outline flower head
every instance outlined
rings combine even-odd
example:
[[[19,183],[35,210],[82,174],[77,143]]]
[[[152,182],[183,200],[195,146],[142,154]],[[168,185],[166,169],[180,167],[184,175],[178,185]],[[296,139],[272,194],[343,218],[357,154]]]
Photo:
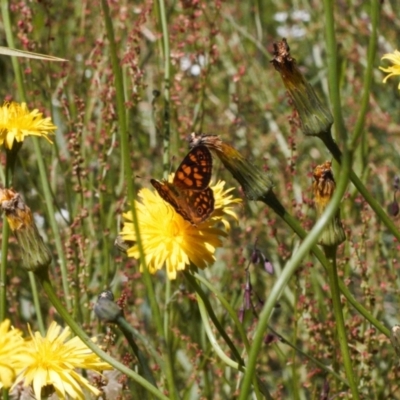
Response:
[[[51,261],[52,257],[50,252],[39,233],[34,221],[30,208],[25,204],[20,194],[10,189],[0,189],[0,209],[4,211],[8,222],[17,239],[21,252],[24,267],[28,270],[35,272],[43,268],[47,268]]]
[[[6,320],[0,323],[0,388],[4,387],[9,388],[14,383],[17,372],[18,373],[21,366],[20,357],[24,350],[23,346],[24,342],[21,336],[21,332],[16,329],[10,329],[10,320]]]
[[[17,378],[17,383],[23,381],[25,387],[32,384],[36,399],[41,399],[42,391],[54,390],[59,398],[65,398],[67,395],[74,399],[85,399],[81,385],[99,397],[101,391],[89,384],[88,380],[78,373],[75,369],[89,369],[97,371],[112,369],[110,365],[104,362],[96,355],[77,337],[67,340],[70,335],[69,327],[61,331],[61,327],[54,322],[50,326],[45,337],[42,337],[39,332],[31,333],[31,340],[26,342],[27,354],[22,358],[25,368]]]
[[[4,145],[7,149],[12,149],[14,142],[23,142],[26,136],[34,135],[35,136],[42,136],[51,142],[47,135],[53,132],[57,127],[52,123],[50,118],[43,118],[43,115],[36,109],[30,112],[27,108],[26,103],[19,104],[14,102],[6,103],[0,108],[0,145]]]
[[[314,136],[318,136],[328,131],[332,125],[333,118],[328,107],[319,100],[312,86],[305,79],[297,65],[295,59],[291,57],[289,47],[285,39],[274,44],[274,58],[271,63],[280,74],[284,84],[292,99],[300,118],[302,125],[302,130],[305,135]]]
[[[222,245],[221,237],[226,236],[226,232],[215,226],[220,220],[227,228],[228,224],[223,215],[228,214],[237,219],[236,215],[230,206],[235,203],[240,202],[240,199],[235,199],[227,195],[232,189],[224,190],[224,182],[219,182],[212,187],[215,199],[214,210],[209,219],[197,225],[193,225],[176,212],[174,208],[160,197],[158,193],[145,188],[139,192],[140,201],[135,203],[145,258],[146,265],[152,275],[165,265],[169,279],[176,279],[177,271],[184,270],[191,262],[199,268],[204,269],[215,261],[214,253],[217,247]],[[131,211],[123,215],[126,221],[121,232],[122,238],[126,241],[137,241]],[[139,259],[140,255],[137,243],[127,250],[128,256]]]
[[[313,176],[314,180],[313,185],[314,198],[317,214],[319,216],[324,212],[332,197],[336,188],[336,185],[331,168],[332,162],[328,161],[323,164],[319,165],[314,169]],[[337,213],[327,225],[321,235],[319,242],[321,245],[328,246],[336,246],[343,242],[346,238],[340,217],[340,208]]]
[[[386,68],[380,67],[378,68],[389,74],[383,79],[383,83],[387,83],[385,82],[391,77],[396,75],[400,75],[400,52],[396,50],[392,53],[388,53],[384,55],[381,59],[386,59],[392,62],[394,64],[391,66]],[[399,82],[398,89],[400,89],[400,84]]]

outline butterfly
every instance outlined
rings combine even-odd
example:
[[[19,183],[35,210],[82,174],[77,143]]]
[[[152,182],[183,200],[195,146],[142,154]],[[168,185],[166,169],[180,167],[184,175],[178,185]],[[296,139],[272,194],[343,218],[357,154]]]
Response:
[[[210,216],[214,209],[214,197],[213,192],[209,185],[211,179],[212,169],[212,157],[208,147],[201,145],[193,148],[185,157],[179,166],[176,172],[172,183],[165,181],[161,182],[153,179],[150,181],[162,198],[167,202],[186,220],[195,225],[204,221]]]

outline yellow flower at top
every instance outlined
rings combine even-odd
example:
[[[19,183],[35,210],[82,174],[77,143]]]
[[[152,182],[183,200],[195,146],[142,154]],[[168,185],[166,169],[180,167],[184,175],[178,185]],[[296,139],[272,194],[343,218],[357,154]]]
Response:
[[[4,387],[8,388],[13,384],[21,366],[20,358],[24,351],[24,341],[21,336],[21,332],[16,329],[10,329],[10,320],[5,320],[0,323],[0,388]]]
[[[209,219],[197,225],[193,225],[176,212],[174,208],[160,197],[158,193],[145,188],[141,190],[138,195],[141,200],[135,202],[146,265],[150,273],[154,274],[165,265],[167,274],[169,279],[175,279],[178,271],[184,270],[191,262],[199,268],[204,269],[215,261],[214,255],[216,248],[222,246],[221,238],[226,236],[226,231],[214,226],[221,221],[225,228],[229,229],[229,223],[225,218],[225,214],[230,215],[237,220],[237,216],[230,205],[241,202],[239,198],[234,198],[229,194],[232,189],[224,190],[225,182],[220,181],[212,187],[215,199],[214,210]],[[125,222],[120,234],[125,241],[136,241],[136,237],[131,210],[123,215]],[[140,258],[139,250],[136,243],[127,250],[128,257]],[[173,180],[171,175],[169,181]]]
[[[110,365],[104,362],[96,355],[77,337],[67,340],[70,335],[70,330],[66,327],[61,333],[61,327],[54,322],[50,326],[45,337],[42,337],[39,332],[31,333],[31,340],[27,341],[25,345],[28,353],[20,359],[25,367],[18,377],[16,383],[23,381],[25,386],[32,385],[36,398],[40,400],[42,395],[42,389],[47,394],[55,391],[59,399],[63,399],[68,396],[73,399],[80,399],[84,400],[86,397],[81,387],[82,386],[93,393],[94,395],[99,396],[101,391],[89,384],[88,380],[75,370],[80,369],[88,369],[99,371],[113,369]]]
[[[52,123],[50,118],[43,118],[43,114],[36,109],[29,111],[25,103],[9,102],[0,107],[0,145],[4,145],[8,149],[12,148],[14,141],[19,142],[23,142],[26,137],[31,135],[36,136],[42,136],[52,143],[47,135],[53,133],[56,128],[56,126]]]
[[[389,78],[393,76],[400,75],[400,52],[396,50],[392,53],[388,53],[384,55],[381,59],[386,59],[392,62],[394,64],[393,65],[386,68],[380,67],[378,68],[389,74],[383,79],[383,83],[387,83],[386,82]],[[398,89],[400,89],[400,84],[399,82]]]

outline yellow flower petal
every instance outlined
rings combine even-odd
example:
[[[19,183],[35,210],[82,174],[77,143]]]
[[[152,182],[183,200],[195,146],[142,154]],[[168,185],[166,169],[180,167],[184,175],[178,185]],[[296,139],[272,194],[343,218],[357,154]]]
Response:
[[[10,329],[10,320],[5,320],[0,323],[0,388],[4,387],[9,388],[15,381],[16,375],[22,367],[21,358],[24,352],[23,339],[20,331],[15,329]]]
[[[82,386],[89,390],[97,396],[100,394],[99,390],[93,386],[82,376],[75,371],[77,369],[91,369],[97,371],[112,369],[110,365],[102,361],[77,337],[68,340],[70,333],[69,327],[62,330],[62,328],[54,322],[50,326],[45,337],[42,337],[39,332],[31,333],[31,340],[25,343],[27,354],[23,360],[25,367],[19,376],[16,383],[23,381],[25,386],[32,385],[36,397],[40,400],[43,388],[50,386],[54,389],[59,398],[65,398],[67,395],[74,399],[85,399]]]
[[[23,142],[26,136],[42,136],[51,143],[52,143],[47,134],[53,133],[56,128],[52,123],[50,118],[43,118],[43,115],[36,109],[30,112],[27,108],[26,103],[19,104],[14,102],[6,103],[0,108],[0,145],[3,145],[10,150],[15,142]]]
[[[390,61],[394,64],[393,65],[385,68],[383,67],[379,67],[379,69],[389,74],[383,79],[383,83],[387,83],[386,82],[389,78],[393,76],[400,75],[400,52],[396,50],[392,53],[389,53],[384,55],[381,59],[383,60],[385,59]],[[398,88],[400,89],[400,84],[399,82]]]

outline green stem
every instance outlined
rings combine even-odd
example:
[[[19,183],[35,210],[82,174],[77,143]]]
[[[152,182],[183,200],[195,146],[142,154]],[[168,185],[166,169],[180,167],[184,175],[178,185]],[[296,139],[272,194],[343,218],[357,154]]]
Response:
[[[103,360],[142,386],[159,399],[168,400],[170,399],[165,396],[154,386],[145,379],[119,362],[114,359],[108,354],[99,348],[86,334],[74,320],[59,300],[59,296],[55,292],[50,281],[47,269],[43,269],[36,272],[36,275],[40,282],[51,303],[66,323],[71,329],[84,343],[90,349]]]
[[[231,350],[237,362],[242,366],[244,365],[244,362],[238,351],[233,343],[221,325],[217,317],[216,316],[207,296],[201,287],[190,273],[184,270],[184,275],[191,287],[193,288],[197,295],[201,297],[205,306],[210,317],[220,334],[223,338]]]
[[[56,213],[54,206],[54,201],[47,176],[46,170],[43,157],[38,138],[32,136],[31,140],[33,141],[35,153],[37,160],[44,197],[47,210],[47,213],[52,231],[55,240],[56,250],[59,257],[62,282],[64,294],[64,298],[67,308],[71,311],[72,305],[70,294],[70,286],[68,276],[67,265],[65,255],[63,249],[62,241],[57,222],[55,218]]]
[[[7,270],[8,242],[10,230],[9,225],[6,218],[3,218],[2,236],[1,253],[0,279],[0,322],[4,321],[6,317],[7,313],[6,287]]]
[[[370,15],[371,23],[371,34],[369,40],[367,60],[367,67],[363,79],[363,92],[359,114],[353,131],[350,148],[356,148],[356,144],[364,130],[365,119],[369,106],[370,96],[370,92],[374,70],[374,61],[376,57],[378,34],[378,29],[380,17],[381,0],[371,0],[371,11]]]
[[[218,299],[227,311],[235,324],[236,328],[238,329],[241,339],[246,349],[247,353],[250,351],[250,344],[248,340],[247,336],[242,324],[239,320],[237,313],[231,306],[219,290],[218,290],[199,274],[198,273],[194,273],[195,278],[199,281],[211,291]]]
[[[131,158],[128,133],[126,119],[126,112],[122,74],[117,53],[117,47],[115,42],[114,31],[107,0],[101,0],[104,18],[110,49],[110,55],[114,76],[114,82],[116,89],[116,98],[118,121],[121,143],[121,149],[126,182],[131,183],[127,185],[128,199],[132,214],[137,244],[140,256],[140,262],[143,267],[143,276],[150,305],[157,332],[160,342],[163,347],[167,376],[168,388],[172,398],[178,398],[170,354],[168,350],[168,343],[165,341],[162,321],[151,278],[148,270],[146,264],[140,232],[138,217],[135,205],[135,195],[137,192],[135,180],[131,178],[134,176],[131,165]]]
[[[272,191],[270,191],[267,196],[264,197],[263,201],[281,217],[292,230],[302,239],[306,238],[307,234],[296,219],[288,213]],[[339,281],[339,286],[342,293],[355,309],[376,327],[377,329],[388,337],[390,337],[390,330],[379,321],[361,304],[355,299],[345,284],[341,281]],[[312,252],[327,271],[331,267],[329,262],[322,250],[315,244],[311,249]]]
[[[169,37],[165,4],[164,0],[158,0],[159,12],[159,19],[161,24],[162,38],[162,44],[164,59],[164,89],[163,93],[164,103],[163,130],[163,146],[164,150],[163,155],[163,162],[164,178],[166,179],[168,175],[170,160],[170,85],[171,76],[170,69],[170,54]]]
[[[38,291],[34,273],[30,271],[29,270],[28,274],[32,291],[33,300],[35,308],[37,321],[39,329],[40,332],[42,336],[45,336],[46,331],[45,326],[42,315],[40,304]]]
[[[133,351],[138,361],[144,376],[146,380],[150,382],[153,386],[157,387],[157,385],[150,368],[148,365],[147,359],[141,351],[137,345],[135,341],[135,333],[132,328],[125,319],[124,317],[120,316],[116,322],[118,326],[124,335]]]
[[[337,332],[342,355],[343,359],[344,367],[346,374],[354,399],[358,399],[359,397],[358,393],[357,380],[353,372],[351,361],[351,357],[348,345],[344,319],[343,315],[338,282],[336,259],[337,246],[333,247],[324,247],[325,252],[327,257],[331,262],[332,267],[328,269],[329,280],[334,313]]]
[[[301,245],[297,251],[288,262],[277,280],[262,309],[254,337],[242,386],[240,393],[239,400],[247,400],[257,360],[261,347],[266,329],[273,310],[283,291],[303,259],[317,242],[324,228],[336,214],[343,196],[347,187],[350,167],[350,158],[348,153],[345,153],[342,168],[336,190],[329,204]],[[358,391],[351,387],[354,398],[358,400]]]
[[[334,15],[334,0],[324,0],[326,46],[328,70],[329,90],[330,98],[333,110],[334,124],[336,138],[344,144],[347,140],[347,132],[344,124],[341,107],[340,86],[340,81],[338,71],[338,54],[335,34]]]
[[[63,250],[62,243],[57,224],[55,220],[55,214],[53,204],[53,198],[51,195],[49,184],[44,166],[43,157],[37,137],[33,137],[29,140],[33,140],[34,148],[35,153],[39,168],[41,181],[44,192],[48,215],[55,240],[56,248],[58,254],[60,258],[61,270],[63,283],[64,297],[69,310],[71,307],[71,301],[69,297],[69,286],[67,277],[66,262]],[[9,12],[8,0],[1,0],[1,10],[6,33],[7,43],[10,48],[15,48]],[[20,66],[16,57],[12,57],[12,62],[18,90],[21,101],[26,101],[26,96],[22,72]]]
[[[350,174],[350,179],[359,192],[385,225],[396,238],[400,242],[400,232],[397,228],[393,221],[386,213],[382,208],[375,198],[371,194],[363,184],[355,173],[351,169]],[[319,136],[329,150],[337,162],[342,163],[342,155],[341,151],[329,133]]]
[[[208,316],[215,322],[210,313],[210,304],[207,304],[208,300],[204,293],[204,292],[196,290],[196,296],[198,303],[200,313],[202,318],[203,324],[205,330],[210,343],[218,356],[225,364],[236,370],[243,372],[245,368],[242,362],[239,363],[229,358],[219,345],[217,340],[214,335],[208,320]],[[263,389],[263,393],[265,398],[273,400],[267,389],[258,378],[254,374],[253,381],[255,390],[256,398],[260,400],[261,396],[258,386],[260,385]],[[220,333],[222,332],[218,328],[219,322],[216,326]],[[190,275],[189,273],[186,275]]]

